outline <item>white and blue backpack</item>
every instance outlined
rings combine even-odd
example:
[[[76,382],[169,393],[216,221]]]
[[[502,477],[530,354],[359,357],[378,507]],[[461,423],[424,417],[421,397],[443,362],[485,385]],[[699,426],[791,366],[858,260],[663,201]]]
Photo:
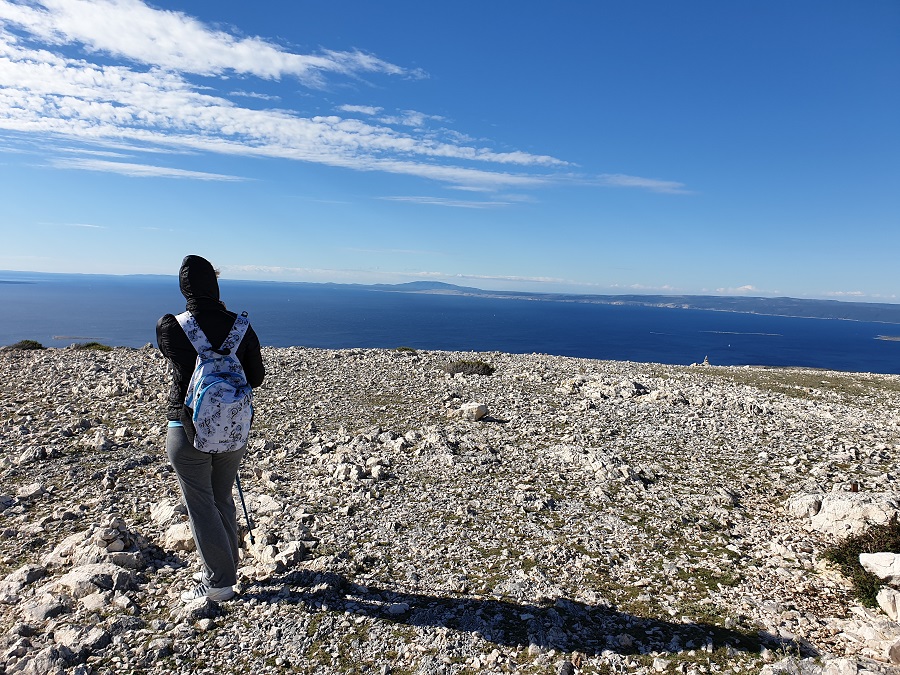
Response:
[[[198,354],[195,367],[187,390],[184,404],[192,410],[192,419],[196,433],[193,446],[198,450],[209,453],[221,453],[239,450],[247,444],[253,415],[252,400],[252,389],[248,384],[241,364],[236,355],[237,349],[249,326],[248,313],[244,312],[237,317],[229,334],[220,348],[215,350],[191,313],[186,311],[175,317]]]

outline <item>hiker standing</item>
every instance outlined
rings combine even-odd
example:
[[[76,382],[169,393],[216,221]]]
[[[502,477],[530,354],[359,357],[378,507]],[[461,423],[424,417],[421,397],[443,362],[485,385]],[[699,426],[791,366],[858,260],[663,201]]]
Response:
[[[246,450],[246,435],[249,431],[249,422],[245,424],[244,436],[232,435],[237,441],[204,453],[194,446],[204,446],[204,433],[198,434],[192,419],[193,411],[185,403],[198,355],[197,334],[204,336],[216,354],[229,353],[228,346],[236,345],[236,356],[250,389],[259,387],[265,375],[258,338],[246,318],[229,311],[220,300],[216,269],[203,257],[190,255],[184,258],[179,273],[180,289],[186,300],[186,312],[178,316],[166,313],[157,323],[157,339],[160,351],[170,362],[171,381],[167,405],[168,424],[166,446],[167,457],[175,470],[188,513],[191,529],[202,564],[198,587],[181,595],[185,602],[205,597],[219,602],[233,597],[238,557],[238,530],[232,490],[241,459]],[[186,330],[193,329],[190,339]]]

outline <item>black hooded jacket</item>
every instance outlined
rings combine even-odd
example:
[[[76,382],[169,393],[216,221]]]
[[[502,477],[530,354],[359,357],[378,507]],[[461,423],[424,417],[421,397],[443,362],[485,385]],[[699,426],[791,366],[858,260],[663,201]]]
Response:
[[[219,289],[215,269],[207,260],[198,256],[190,255],[184,258],[179,274],[180,289],[186,300],[186,307],[194,316],[213,347],[218,348],[224,341],[231,329],[237,315],[227,310],[219,298]],[[189,439],[193,442],[194,430],[191,420],[191,411],[184,405],[185,395],[196,361],[197,353],[173,314],[167,314],[159,319],[156,329],[159,348],[163,355],[171,361],[173,374],[167,404],[167,420],[183,422]],[[237,356],[243,367],[248,384],[255,389],[263,382],[265,374],[258,337],[250,325],[237,350]]]

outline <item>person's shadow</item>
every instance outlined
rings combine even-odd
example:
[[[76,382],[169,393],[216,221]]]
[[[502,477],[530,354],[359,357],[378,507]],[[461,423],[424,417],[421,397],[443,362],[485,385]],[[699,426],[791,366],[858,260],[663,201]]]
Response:
[[[304,605],[313,611],[324,609],[360,615],[383,621],[423,627],[443,627],[475,634],[492,643],[511,647],[535,645],[542,649],[596,655],[608,650],[621,655],[642,654],[654,651],[676,653],[699,649],[710,651],[720,649],[758,653],[764,648],[815,657],[819,654],[808,642],[783,638],[762,631],[731,629],[704,623],[684,623],[636,616],[609,606],[593,605],[562,598],[551,604],[532,603],[492,598],[452,597],[393,591],[355,584],[339,573],[302,570],[249,584],[242,596],[268,603],[274,602]]]

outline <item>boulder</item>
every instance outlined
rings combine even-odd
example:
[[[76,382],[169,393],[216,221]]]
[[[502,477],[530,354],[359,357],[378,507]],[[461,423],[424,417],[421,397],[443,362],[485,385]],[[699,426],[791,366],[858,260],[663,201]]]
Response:
[[[860,533],[870,526],[889,522],[891,518],[900,513],[900,502],[896,493],[867,493],[834,492],[826,494],[809,494],[792,496],[785,504],[785,510],[795,518],[809,518],[808,528],[837,537],[845,537]]]
[[[188,523],[178,523],[170,526],[166,531],[163,538],[163,544],[165,548],[175,551],[184,551],[189,552],[195,550],[196,546]]]
[[[879,606],[892,620],[896,621],[900,620],[900,592],[890,587],[882,587],[877,594],[876,599]]]
[[[489,413],[486,404],[472,402],[463,404],[459,409],[448,412],[448,417],[470,421],[479,421]]]
[[[810,494],[803,494],[790,497],[785,505],[785,510],[790,517],[797,518],[811,518],[817,515],[822,507],[822,495]]]
[[[77,599],[101,591],[114,590],[124,590],[131,586],[133,578],[129,571],[108,563],[96,563],[76,567],[56,581],[57,585],[67,589],[70,595]]]
[[[897,584],[900,580],[900,555],[888,552],[879,552],[875,553],[860,553],[859,560],[861,566],[881,580],[891,584]]]
[[[164,525],[174,521],[178,519],[180,515],[186,515],[187,512],[185,507],[179,500],[178,502],[165,498],[151,506],[150,513],[152,521],[159,524]]]
[[[58,645],[66,648],[83,659],[92,652],[102,649],[111,643],[112,637],[109,632],[98,626],[89,627],[65,626],[54,631],[54,641]]]

